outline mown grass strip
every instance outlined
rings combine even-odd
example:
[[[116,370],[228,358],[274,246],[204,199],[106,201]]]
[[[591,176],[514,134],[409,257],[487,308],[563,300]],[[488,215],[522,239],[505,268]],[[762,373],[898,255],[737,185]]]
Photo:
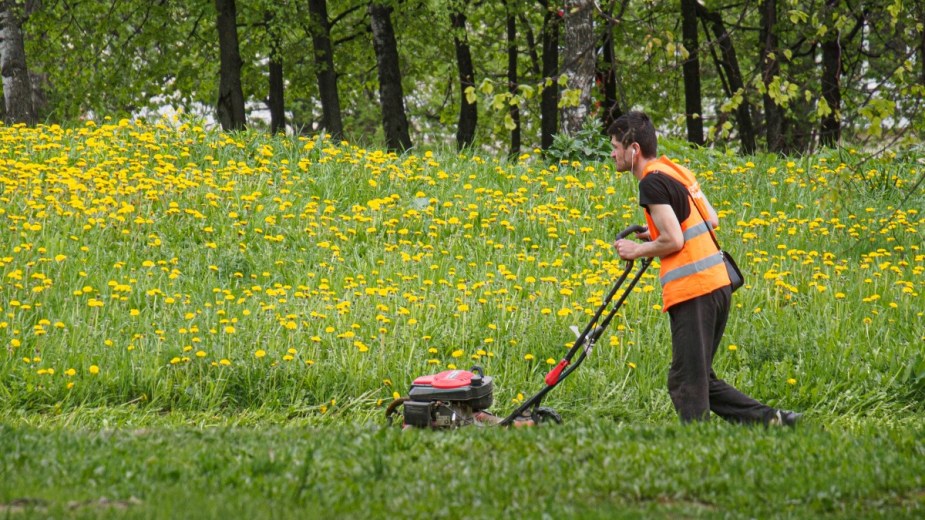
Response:
[[[449,432],[404,431],[363,425],[316,428],[174,428],[89,430],[52,428],[0,427],[1,504],[24,504],[38,514],[106,509],[133,517],[222,516],[348,518],[366,515],[371,518],[404,517],[493,518],[500,516],[606,517],[643,516],[670,517],[814,517],[913,517],[922,513],[925,464],[922,423],[904,429],[880,428],[871,421],[852,430],[824,428],[816,423],[793,431],[739,427],[718,423],[689,427],[674,425],[636,425],[580,420],[558,427],[511,430],[478,428]],[[128,507],[98,505],[101,496]]]

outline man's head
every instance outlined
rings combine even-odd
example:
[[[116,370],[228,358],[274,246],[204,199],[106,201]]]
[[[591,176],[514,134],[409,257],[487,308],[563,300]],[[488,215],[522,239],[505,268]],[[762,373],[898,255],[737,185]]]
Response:
[[[617,171],[627,171],[632,170],[635,163],[642,159],[652,159],[656,157],[657,151],[657,137],[653,124],[647,115],[642,112],[629,112],[616,119],[608,129],[613,149],[611,156],[615,159]]]

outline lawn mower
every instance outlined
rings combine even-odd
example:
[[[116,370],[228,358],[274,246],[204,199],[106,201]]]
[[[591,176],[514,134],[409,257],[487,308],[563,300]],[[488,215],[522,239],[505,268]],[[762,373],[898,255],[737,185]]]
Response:
[[[576,370],[589,354],[651,262],[652,258],[643,258],[636,273],[609,312],[604,313],[632,271],[634,260],[628,260],[622,274],[604,299],[583,331],[579,333],[577,327],[571,327],[578,337],[567,353],[545,377],[545,387],[524,402],[508,416],[502,418],[487,411],[493,402],[493,378],[484,374],[482,367],[474,366],[469,370],[447,370],[436,374],[418,377],[413,382],[407,395],[394,400],[387,408],[385,413],[388,424],[392,424],[393,416],[402,408],[403,427],[443,429],[472,425],[487,426],[529,426],[552,422],[561,424],[562,418],[553,409],[541,406],[542,401],[548,393]],[[634,224],[618,234],[617,240],[625,238],[632,233],[643,233],[647,228]]]

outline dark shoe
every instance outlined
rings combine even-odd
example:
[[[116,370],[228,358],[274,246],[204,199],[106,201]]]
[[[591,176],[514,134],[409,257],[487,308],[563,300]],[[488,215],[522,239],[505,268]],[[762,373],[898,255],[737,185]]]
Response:
[[[795,412],[783,410],[776,410],[771,413],[766,423],[767,426],[780,426],[793,427],[802,420],[803,414]]]

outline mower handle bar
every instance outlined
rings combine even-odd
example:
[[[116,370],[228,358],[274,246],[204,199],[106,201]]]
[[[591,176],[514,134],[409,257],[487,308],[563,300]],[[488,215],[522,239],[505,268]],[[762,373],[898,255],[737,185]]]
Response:
[[[647,227],[636,224],[637,225],[632,225],[621,231],[617,236],[617,240],[621,240],[624,239],[632,233],[642,233],[647,231]]]
[[[611,321],[632,290],[637,284],[652,261],[652,258],[643,258],[639,269],[616,303],[607,314],[601,322],[602,315],[626,280],[633,267],[634,260],[627,260],[625,269],[594,314],[592,318],[566,355],[554,371],[558,374],[551,380],[547,379],[547,385],[536,394],[524,402],[512,413],[499,424],[505,426],[511,424],[515,418],[531,407],[538,407],[544,396],[575,370],[585,359],[593,346],[609,325]],[[647,231],[646,227],[639,225],[633,225],[618,233],[617,241],[633,233],[641,233]],[[580,352],[578,358],[571,364],[572,358]]]

